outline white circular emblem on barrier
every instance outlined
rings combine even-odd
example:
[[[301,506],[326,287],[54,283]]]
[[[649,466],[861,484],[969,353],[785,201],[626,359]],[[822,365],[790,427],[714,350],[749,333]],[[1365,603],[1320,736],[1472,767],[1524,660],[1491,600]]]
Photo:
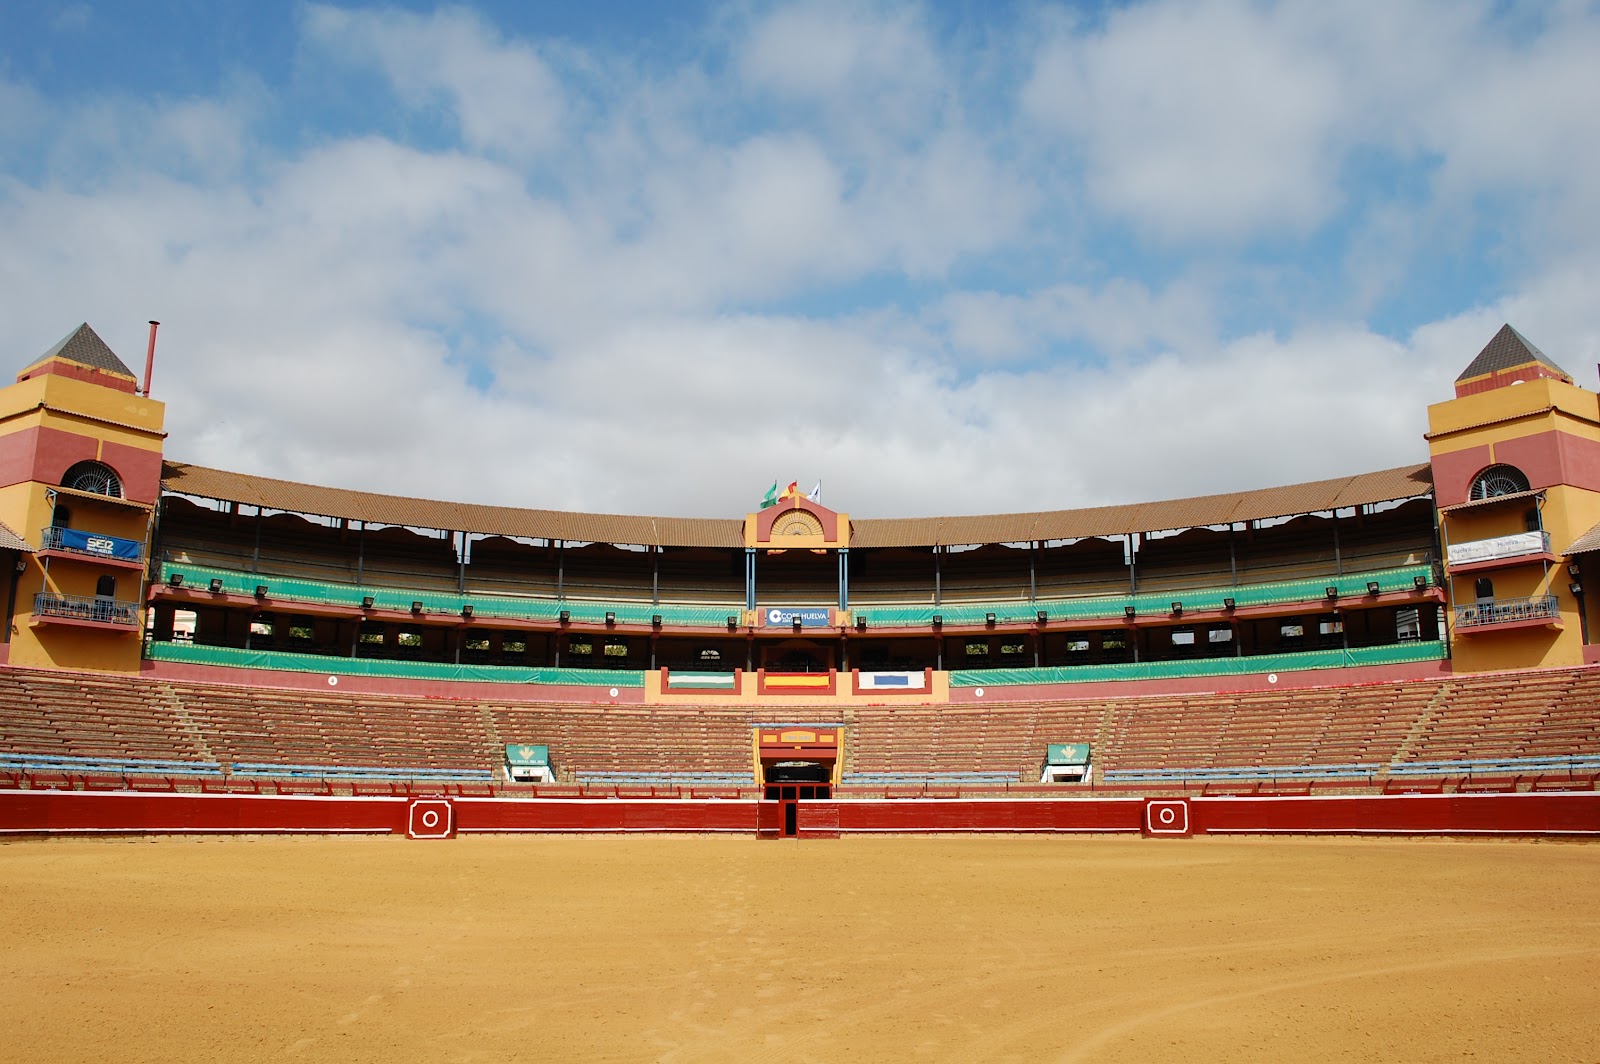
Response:
[[[1156,815],[1158,822],[1164,826],[1172,826],[1176,821],[1177,817],[1176,810],[1169,806],[1159,808]]]
[[[980,687],[974,690],[975,697],[980,698],[984,697],[986,691]]]
[[[409,806],[406,835],[413,839],[444,839],[453,836],[453,816],[449,800],[437,798],[414,799]]]
[[[615,698],[619,696],[619,690],[616,688],[611,688],[609,692],[610,697]]]
[[[1267,675],[1267,681],[1271,684],[1275,684],[1278,682],[1278,678],[1277,674],[1273,673]]]
[[[338,682],[338,677],[331,675],[327,677],[327,682],[329,686],[337,686]]]

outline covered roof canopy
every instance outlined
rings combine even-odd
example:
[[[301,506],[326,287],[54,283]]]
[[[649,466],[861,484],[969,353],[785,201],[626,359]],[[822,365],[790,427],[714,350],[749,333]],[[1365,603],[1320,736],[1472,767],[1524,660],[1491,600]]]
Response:
[[[1115,506],[1010,514],[890,519],[852,519],[851,546],[855,548],[914,547],[1064,540],[1217,525],[1299,515],[1424,496],[1432,492],[1431,466],[1422,464],[1333,479],[1253,491]],[[578,513],[428,500],[304,484],[167,461],[162,471],[164,491],[264,508],[369,523],[551,540],[671,547],[743,548],[743,517],[714,519]]]

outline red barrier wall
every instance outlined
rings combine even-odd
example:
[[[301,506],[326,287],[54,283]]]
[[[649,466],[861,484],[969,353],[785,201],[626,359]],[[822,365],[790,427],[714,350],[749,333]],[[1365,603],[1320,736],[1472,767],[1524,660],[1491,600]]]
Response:
[[[1600,834],[1600,792],[1281,797],[1194,798],[1190,804],[1192,828],[1196,833],[1391,834],[1504,834],[1543,835]]]
[[[728,832],[755,835],[757,827],[757,802],[748,800],[616,799],[454,799],[457,833],[514,832],[577,833],[655,833],[668,832],[714,833]]]
[[[1110,799],[898,799],[801,803],[802,826],[812,809],[830,806],[837,810],[837,829],[840,833],[1053,832],[1137,832],[1140,828],[1143,802],[1136,798]]]
[[[0,834],[302,833],[391,833],[405,830],[407,807],[406,798],[330,796],[276,796],[126,792],[88,792],[45,790],[0,790]]]
[[[1149,834],[1361,834],[1600,835],[1600,791],[1498,794],[1248,797],[1201,797],[1157,801],[1180,815],[1153,832],[1145,822],[1147,802],[1139,798],[1010,799],[919,799],[801,802],[796,823],[801,837],[861,834],[1145,832]],[[403,833],[423,834],[409,820],[411,801],[404,797],[98,792],[43,790],[0,790],[0,834],[289,833]],[[776,835],[782,830],[781,803],[748,800],[444,798],[429,800],[454,815],[438,820],[441,838],[454,833],[735,833]]]

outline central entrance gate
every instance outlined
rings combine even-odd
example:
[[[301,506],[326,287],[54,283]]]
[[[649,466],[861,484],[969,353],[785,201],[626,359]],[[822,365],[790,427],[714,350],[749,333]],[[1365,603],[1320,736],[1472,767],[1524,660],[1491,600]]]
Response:
[[[763,801],[758,821],[758,836],[765,838],[799,837],[799,807],[802,802],[830,799],[841,768],[842,727],[837,725],[762,725],[755,729],[754,741],[757,779],[762,788]]]

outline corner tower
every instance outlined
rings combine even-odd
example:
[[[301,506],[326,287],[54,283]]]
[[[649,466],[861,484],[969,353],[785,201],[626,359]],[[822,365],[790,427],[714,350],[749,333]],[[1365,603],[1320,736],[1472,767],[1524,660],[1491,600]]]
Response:
[[[0,521],[16,531],[28,546],[9,572],[6,627],[7,659],[13,665],[133,672],[140,668],[144,590],[152,520],[159,494],[164,432],[164,405],[141,394],[135,375],[89,326],[84,323],[22,370],[15,383],[0,391]]]
[[[1583,664],[1589,637],[1578,540],[1600,520],[1600,396],[1574,384],[1571,376],[1513,328],[1505,324],[1455,381],[1456,399],[1429,406],[1429,445],[1445,560],[1452,650],[1456,672]]]

